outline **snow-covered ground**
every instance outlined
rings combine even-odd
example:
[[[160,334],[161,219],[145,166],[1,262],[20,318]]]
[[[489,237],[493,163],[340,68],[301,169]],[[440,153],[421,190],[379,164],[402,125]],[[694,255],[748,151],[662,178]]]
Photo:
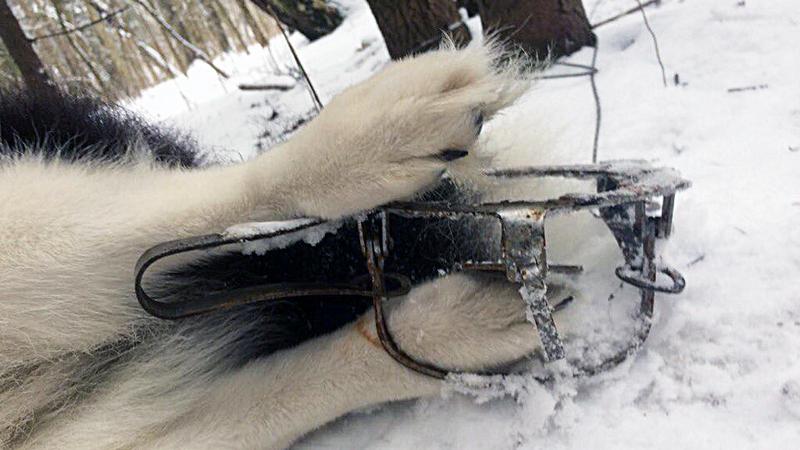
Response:
[[[800,7],[795,0],[666,0],[647,11],[667,69],[668,87],[663,86],[651,39],[638,13],[597,29],[600,44],[597,80],[604,112],[599,159],[642,158],[679,169],[695,186],[678,196],[673,239],[663,249],[666,259],[686,276],[688,288],[676,297],[658,296],[653,331],[643,350],[622,367],[593,379],[563,382],[550,389],[522,381],[515,399],[501,398],[479,403],[473,397],[455,394],[443,398],[390,405],[350,415],[308,436],[297,448],[709,448],[800,449],[800,74]],[[270,82],[293,65],[284,44],[275,39],[273,60],[265,50],[253,48],[250,54],[225,55],[219,63],[234,74],[231,80],[219,80],[208,68],[195,64],[187,77],[156,86],[133,103],[134,108],[191,131],[222,160],[248,158],[272,142],[265,121],[277,113],[276,128],[304,116],[313,106],[302,85],[286,92],[241,92],[236,84]],[[351,15],[337,32],[310,45],[298,36],[292,36],[325,103],[342,88],[366,78],[389,60],[377,28],[362,1],[346,0]],[[586,78],[544,81],[506,115],[561,134],[558,145],[583,147],[590,160],[594,105]],[[634,0],[590,0],[585,2],[594,22],[637,4]],[[568,60],[589,63],[592,50],[584,50]],[[609,291],[590,293],[605,302]]]

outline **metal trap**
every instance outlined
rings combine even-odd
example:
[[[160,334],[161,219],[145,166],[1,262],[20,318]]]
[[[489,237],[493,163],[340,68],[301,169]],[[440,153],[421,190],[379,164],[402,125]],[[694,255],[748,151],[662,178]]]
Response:
[[[648,335],[653,314],[655,292],[680,293],[686,283],[679,272],[659,261],[655,253],[656,240],[671,235],[675,193],[691,185],[672,169],[653,167],[642,161],[617,161],[600,164],[540,167],[491,171],[485,175],[500,178],[560,177],[595,180],[597,189],[593,194],[567,194],[554,199],[471,204],[455,204],[447,202],[406,202],[387,205],[358,218],[358,236],[369,276],[344,283],[275,283],[213,293],[201,297],[169,302],[155,299],[144,291],[142,284],[145,273],[152,264],[167,256],[243,242],[276,239],[326,224],[322,220],[311,219],[286,222],[269,232],[254,234],[245,238],[220,234],[207,235],[163,243],[145,251],[136,264],[135,291],[141,306],[152,315],[167,319],[175,319],[250,303],[304,296],[362,296],[371,297],[380,341],[387,352],[403,366],[433,377],[444,378],[453,371],[417,360],[404,352],[395,342],[387,325],[383,307],[385,299],[406,294],[411,290],[411,282],[403,274],[387,272],[384,264],[392,249],[389,216],[429,219],[487,218],[499,222],[502,234],[494,257],[488,260],[457,261],[450,270],[500,272],[510,282],[519,284],[522,299],[529,309],[528,317],[537,327],[545,363],[565,359],[564,344],[553,319],[553,308],[546,299],[546,278],[549,271],[573,271],[581,269],[571,266],[549,266],[546,253],[545,218],[590,209],[608,226],[623,254],[625,263],[616,269],[617,278],[641,290],[635,335],[620,351],[596,365],[573,368],[573,373],[580,376],[591,375],[614,367],[642,345]],[[648,205],[661,204],[654,213]]]

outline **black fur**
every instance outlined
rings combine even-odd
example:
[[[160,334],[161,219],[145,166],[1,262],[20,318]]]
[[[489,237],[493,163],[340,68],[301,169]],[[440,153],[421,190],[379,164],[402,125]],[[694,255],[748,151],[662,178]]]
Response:
[[[270,251],[263,255],[244,255],[238,251],[200,258],[190,265],[165,274],[176,287],[179,296],[199,296],[215,290],[226,290],[280,282],[348,283],[356,279],[366,279],[368,274],[364,257],[360,247],[356,222],[348,219],[335,233],[326,235],[316,246],[300,242],[285,248]],[[487,248],[479,239],[490,226],[490,219],[412,219],[389,215],[390,251],[384,270],[408,276],[414,285],[432,279],[451,269],[457,262],[493,259]],[[351,296],[333,297],[300,297],[268,304],[243,306],[231,311],[217,313],[239,315],[249,321],[258,320],[260,316],[280,317],[289,332],[280,343],[272,336],[247,340],[253,342],[270,342],[269,347],[249,349],[247,358],[264,354],[331,331],[354,320],[371,305],[369,298]],[[453,183],[446,181],[423,198],[429,199],[453,199],[461,194]],[[170,295],[164,291],[159,295]]]
[[[195,143],[189,136],[170,129],[152,126],[131,112],[119,106],[107,104],[87,96],[77,96],[64,93],[36,94],[24,89],[0,91],[0,155],[9,155],[32,148],[47,158],[57,158],[67,161],[76,162],[84,160],[111,162],[124,162],[128,157],[128,150],[136,143],[144,144],[151,152],[157,162],[173,167],[194,167],[200,163]]]

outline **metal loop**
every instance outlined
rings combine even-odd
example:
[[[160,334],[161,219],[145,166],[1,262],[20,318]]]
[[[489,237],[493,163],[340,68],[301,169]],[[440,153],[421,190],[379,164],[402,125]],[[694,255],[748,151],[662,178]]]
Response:
[[[672,286],[667,286],[659,285],[655,282],[642,277],[638,270],[628,265],[624,265],[616,268],[615,273],[619,279],[638,288],[653,291],[672,294],[678,294],[684,290],[686,283],[684,277],[675,269],[665,265],[657,265],[657,271],[669,277],[672,281]],[[637,275],[632,275],[633,272]]]
[[[137,299],[144,310],[156,317],[163,319],[174,320],[227,308],[260,302],[300,297],[317,296],[357,296],[370,298],[373,294],[371,286],[364,287],[363,279],[357,277],[345,283],[320,283],[308,282],[294,283],[280,282],[250,286],[219,292],[211,292],[203,295],[171,301],[167,298],[154,297],[146,292],[143,285],[145,274],[152,265],[166,257],[236,243],[274,237],[319,225],[321,221],[315,220],[278,231],[250,236],[243,238],[218,234],[199,236],[166,242],[153,247],[144,252],[136,263],[134,288]],[[384,292],[387,298],[404,295],[411,291],[411,280],[403,274],[384,273],[384,279],[392,281],[393,288]]]

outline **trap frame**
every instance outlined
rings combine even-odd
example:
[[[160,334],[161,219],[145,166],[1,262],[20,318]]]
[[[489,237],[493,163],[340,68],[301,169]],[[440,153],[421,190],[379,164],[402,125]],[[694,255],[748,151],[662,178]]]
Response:
[[[549,271],[579,272],[581,267],[548,265],[545,232],[545,218],[585,210],[595,211],[612,233],[624,257],[624,264],[614,271],[620,280],[640,290],[640,301],[636,319],[636,331],[627,344],[616,353],[597,364],[571,368],[575,376],[589,376],[613,368],[642,346],[649,334],[656,292],[675,294],[684,290],[685,280],[678,271],[660,261],[656,254],[656,240],[667,238],[671,233],[676,193],[691,185],[673,169],[653,167],[645,161],[627,160],[584,165],[535,167],[488,171],[487,176],[502,179],[553,177],[596,180],[596,192],[591,194],[566,194],[554,199],[465,204],[432,201],[392,203],[358,217],[358,235],[370,280],[353,280],[348,283],[275,283],[210,293],[202,297],[169,302],[151,297],[142,286],[145,273],[156,262],[169,256],[231,244],[274,239],[325,224],[323,220],[313,219],[287,222],[275,231],[244,237],[212,234],[162,243],[144,252],[135,266],[135,290],[138,301],[149,314],[166,319],[176,319],[251,303],[305,296],[362,296],[371,298],[378,336],[383,348],[399,363],[419,373],[442,379],[459,371],[421,361],[404,352],[394,340],[388,327],[383,306],[388,298],[404,295],[410,291],[412,282],[404,275],[384,271],[384,263],[391,250],[391,232],[386,216],[393,215],[415,218],[454,219],[469,217],[490,218],[499,221],[501,232],[499,257],[491,260],[458,262],[452,269],[456,271],[487,271],[503,274],[508,281],[520,285],[521,297],[529,312],[528,318],[536,327],[541,344],[544,363],[565,359],[564,343],[553,319],[554,308],[548,303],[546,278]],[[651,212],[647,206],[659,201],[660,212]],[[659,283],[659,273],[668,278],[668,283]]]

